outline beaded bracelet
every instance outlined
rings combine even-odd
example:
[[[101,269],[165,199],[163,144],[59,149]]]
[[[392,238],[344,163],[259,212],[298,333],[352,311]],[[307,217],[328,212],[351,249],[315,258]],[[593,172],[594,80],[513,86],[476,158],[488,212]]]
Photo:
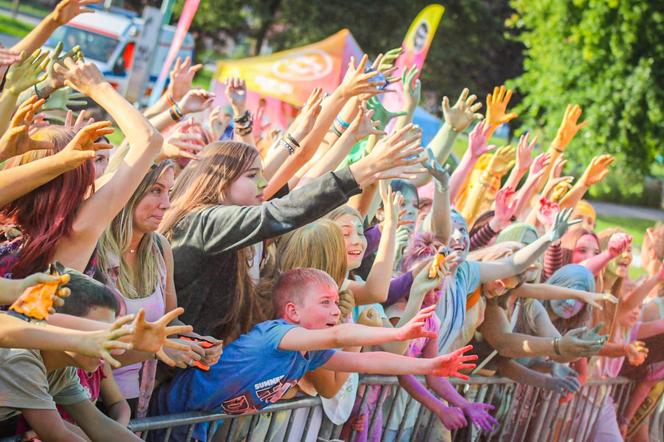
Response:
[[[280,144],[282,144],[288,151],[290,156],[291,155],[295,153],[295,147],[290,144],[286,139],[287,138],[283,138],[281,139],[280,140]]]

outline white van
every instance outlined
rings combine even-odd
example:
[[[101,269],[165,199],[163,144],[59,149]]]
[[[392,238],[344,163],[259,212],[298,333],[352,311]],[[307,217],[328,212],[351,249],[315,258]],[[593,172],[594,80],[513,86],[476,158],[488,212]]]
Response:
[[[142,26],[142,18],[128,11],[120,10],[106,11],[98,9],[95,13],[83,14],[76,17],[66,25],[59,27],[51,36],[45,46],[51,51],[59,41],[63,42],[66,51],[79,44],[86,60],[93,61],[115,88],[124,93],[133,59],[135,45]],[[165,25],[162,29],[156,54],[151,63],[149,80],[144,97],[149,95],[164,63],[175,31],[175,26]],[[194,48],[194,39],[188,32],[179,52],[178,57],[193,56]]]

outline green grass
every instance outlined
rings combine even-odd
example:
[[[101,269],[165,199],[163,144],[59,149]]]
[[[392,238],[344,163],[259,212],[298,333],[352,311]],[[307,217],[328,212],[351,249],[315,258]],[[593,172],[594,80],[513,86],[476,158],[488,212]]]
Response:
[[[13,18],[0,15],[0,29],[2,33],[16,37],[21,38],[28,34],[34,27],[30,24]]]
[[[213,71],[207,69],[203,69],[198,72],[194,79],[192,83],[193,87],[197,87],[205,89],[209,89],[214,73]]]
[[[52,11],[42,5],[34,4],[29,2],[21,1],[19,8],[19,12],[39,17],[43,17]],[[12,0],[0,0],[0,8],[7,9],[13,11],[14,5]]]

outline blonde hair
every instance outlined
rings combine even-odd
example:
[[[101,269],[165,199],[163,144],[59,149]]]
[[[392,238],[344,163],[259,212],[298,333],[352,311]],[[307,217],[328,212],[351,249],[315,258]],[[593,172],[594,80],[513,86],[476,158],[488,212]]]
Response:
[[[602,301],[603,310],[593,309],[593,320],[595,325],[603,320],[604,326],[603,333],[609,333],[609,339],[613,340],[618,324],[617,319],[617,315],[622,302],[621,296],[623,281],[623,277],[617,277],[615,281],[611,287],[605,287],[605,276],[607,271],[606,266],[600,273],[598,280],[598,291],[601,292],[607,290],[618,299],[618,304],[614,304],[606,301]],[[607,250],[609,241],[612,235],[616,233],[625,233],[622,229],[616,228],[607,228],[598,233],[598,237],[601,250]]]
[[[314,268],[324,271],[332,277],[339,287],[342,286],[347,274],[347,263],[345,246],[341,229],[333,220],[322,219],[283,235],[278,241],[276,251],[278,271],[285,271],[297,268]]]
[[[166,161],[152,167],[152,168],[144,178],[120,213],[113,219],[102,235],[98,243],[98,266],[101,272],[108,281],[113,281],[115,286],[123,296],[129,299],[138,299],[146,297],[154,292],[160,276],[160,265],[161,261],[157,253],[161,253],[159,243],[161,235],[155,232],[149,232],[143,235],[136,250],[137,269],[133,269],[128,265],[123,256],[129,248],[133,233],[133,215],[137,205],[142,201],[146,194],[166,170],[175,167],[171,161]],[[112,256],[120,260],[119,271],[116,278],[112,278],[113,270]]]

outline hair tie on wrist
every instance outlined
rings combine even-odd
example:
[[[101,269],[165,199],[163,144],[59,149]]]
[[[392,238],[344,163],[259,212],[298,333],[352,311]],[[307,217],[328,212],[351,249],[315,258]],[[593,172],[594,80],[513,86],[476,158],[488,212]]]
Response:
[[[350,125],[350,124],[341,119],[338,115],[336,118],[336,122],[345,129],[349,127]]]

